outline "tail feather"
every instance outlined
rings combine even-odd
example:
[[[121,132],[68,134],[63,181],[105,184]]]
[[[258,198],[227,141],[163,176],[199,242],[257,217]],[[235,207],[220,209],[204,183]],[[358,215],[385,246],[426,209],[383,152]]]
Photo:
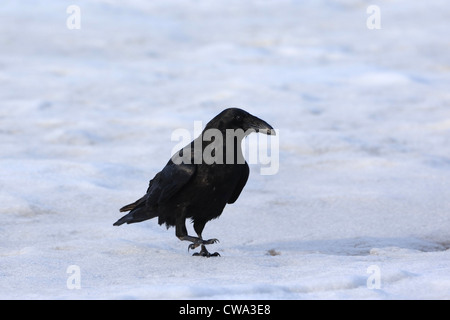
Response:
[[[130,204],[129,204],[125,206],[120,209],[120,212],[127,212],[132,210],[136,208],[138,201],[137,202]]]
[[[148,194],[145,195],[136,201],[121,208],[120,211],[120,212],[124,212],[131,211],[139,207],[144,206],[145,206],[146,202],[147,202]]]
[[[121,218],[112,225],[117,226],[119,226],[125,223],[131,223],[129,222],[133,220],[133,217],[131,213],[129,214],[128,214]]]
[[[138,208],[134,210],[133,210],[129,213],[121,218],[112,225],[117,226],[119,226],[125,223],[129,224],[131,223],[135,223],[143,221],[154,218],[154,217],[158,216],[158,213],[153,212],[149,211],[144,208]]]
[[[157,210],[151,208],[146,205],[147,203],[148,193],[141,198],[136,201],[121,208],[119,212],[126,212],[131,211],[113,224],[115,226],[119,226],[125,223],[129,224],[144,221],[158,216]]]

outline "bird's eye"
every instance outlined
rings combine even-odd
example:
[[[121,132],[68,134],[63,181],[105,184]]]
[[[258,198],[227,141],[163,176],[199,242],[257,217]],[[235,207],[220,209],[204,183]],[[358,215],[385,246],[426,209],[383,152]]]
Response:
[[[242,120],[241,116],[238,115],[235,117],[236,121],[241,121]]]

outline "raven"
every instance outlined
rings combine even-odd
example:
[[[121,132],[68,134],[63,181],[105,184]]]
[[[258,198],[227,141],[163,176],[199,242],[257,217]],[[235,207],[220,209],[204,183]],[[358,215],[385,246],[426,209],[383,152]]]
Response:
[[[241,109],[235,108],[228,108],[221,112],[210,121],[202,132],[199,137],[173,155],[164,168],[151,180],[146,194],[135,202],[121,208],[120,212],[130,212],[113,224],[116,226],[139,222],[157,217],[160,225],[165,223],[167,228],[174,226],[176,235],[179,239],[193,242],[188,246],[188,250],[201,246],[200,252],[192,254],[207,257],[220,255],[216,252],[211,254],[206,249],[205,245],[216,243],[217,239],[202,240],[202,232],[207,222],[220,216],[226,204],[232,204],[237,200],[248,179],[249,173],[249,167],[242,154],[241,143],[244,137],[253,132],[260,132],[270,135],[275,135],[275,130],[266,122]],[[188,235],[185,222],[188,217],[192,220],[197,237]]]

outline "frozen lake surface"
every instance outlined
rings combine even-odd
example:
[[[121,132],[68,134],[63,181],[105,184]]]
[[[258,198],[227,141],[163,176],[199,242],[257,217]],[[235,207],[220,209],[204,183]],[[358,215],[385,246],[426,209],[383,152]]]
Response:
[[[0,299],[450,299],[450,16],[448,1],[379,1],[381,29],[367,29],[367,1],[350,0],[328,1],[175,1],[117,0],[76,1],[81,10],[81,30],[66,27],[68,1],[3,1],[0,10],[0,210]],[[260,175],[260,164],[251,165],[249,182],[237,202],[226,207],[221,217],[205,225],[204,238],[218,238],[221,242],[209,247],[223,256],[211,259],[192,257],[187,251],[188,243],[177,240],[173,229],[166,230],[154,220],[118,227],[111,226],[120,217],[119,208],[143,195],[151,178],[166,164],[176,143],[170,137],[176,128],[193,129],[195,120],[205,122],[230,105],[240,107],[261,118],[279,130],[279,171],[273,175]],[[69,289],[73,283],[80,285],[80,289]]]

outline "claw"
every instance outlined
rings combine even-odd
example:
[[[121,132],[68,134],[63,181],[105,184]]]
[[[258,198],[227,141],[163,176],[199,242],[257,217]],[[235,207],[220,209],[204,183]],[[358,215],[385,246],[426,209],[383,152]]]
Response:
[[[196,243],[193,243],[189,245],[188,248],[188,253],[190,249],[194,250],[196,248],[200,245]]]
[[[208,239],[210,240],[203,241],[204,243],[202,244],[213,244],[221,242],[217,239],[215,238],[212,239]]]
[[[202,249],[202,251],[194,253],[192,256],[200,256],[209,258],[210,257],[220,257],[221,255],[217,252],[212,253],[212,254],[207,251],[203,251]]]
[[[207,240],[201,240],[201,239],[194,242],[189,245],[188,246],[188,253],[191,249],[193,250],[201,245],[203,246],[206,245],[218,243],[221,242],[217,239],[215,238]],[[203,254],[203,249],[200,253],[199,255],[198,253],[196,254],[194,253],[193,255],[211,256],[208,251],[207,254]],[[221,255],[216,252],[212,256],[219,256]]]

